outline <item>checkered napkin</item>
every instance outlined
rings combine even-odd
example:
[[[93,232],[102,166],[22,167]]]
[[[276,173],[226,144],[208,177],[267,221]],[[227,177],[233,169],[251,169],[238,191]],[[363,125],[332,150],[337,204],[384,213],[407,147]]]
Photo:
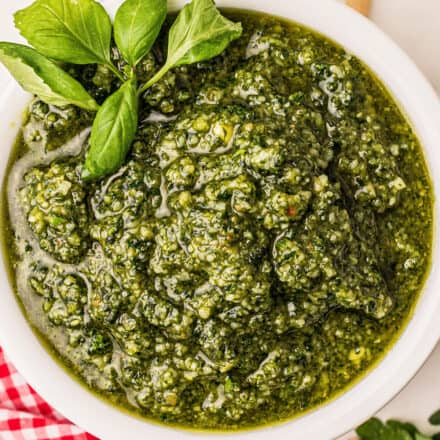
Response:
[[[0,346],[0,440],[97,440],[95,437],[76,426],[72,424],[46,403],[24,380],[12,364],[8,361]]]

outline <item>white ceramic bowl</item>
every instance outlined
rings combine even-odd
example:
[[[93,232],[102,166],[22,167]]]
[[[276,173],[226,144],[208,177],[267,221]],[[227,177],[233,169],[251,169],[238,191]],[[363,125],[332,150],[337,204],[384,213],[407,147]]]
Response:
[[[31,330],[20,311],[10,287],[4,265],[0,266],[0,283],[3,287],[0,297],[0,341],[10,358],[29,383],[51,404],[71,420],[104,440],[135,439],[173,440],[190,438],[200,438],[270,440],[284,437],[297,440],[331,439],[349,430],[374,413],[395,395],[411,378],[427,358],[440,336],[439,220],[436,214],[432,269],[412,319],[399,339],[379,365],[349,390],[329,403],[301,417],[277,426],[263,428],[255,431],[230,434],[211,434],[180,431],[142,421],[116,409],[91,394],[59,366],[46,351]],[[288,0],[217,0],[219,6],[258,10],[287,18],[304,24],[335,40],[370,66],[390,90],[406,113],[422,143],[433,179],[435,194],[440,194],[440,104],[436,95],[419,71],[404,53],[371,22],[345,7],[332,1]],[[21,115],[29,99],[16,84],[12,83],[0,98],[0,129],[2,144],[0,151],[0,178],[3,179],[9,153],[21,121]],[[173,0],[171,6],[176,9],[184,4],[184,0]],[[116,1],[102,1],[114,11]],[[435,204],[435,214],[439,210],[438,199]]]

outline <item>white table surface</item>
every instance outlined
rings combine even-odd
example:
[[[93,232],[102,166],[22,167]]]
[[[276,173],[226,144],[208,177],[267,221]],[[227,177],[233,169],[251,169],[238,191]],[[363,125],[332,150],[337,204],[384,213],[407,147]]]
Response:
[[[440,0],[373,0],[371,19],[375,22],[395,40],[412,58],[431,82],[440,95]],[[379,417],[386,419],[392,417],[413,422],[430,433],[430,427],[426,420],[432,412],[440,407],[440,344],[419,372],[409,384],[385,407],[378,413]],[[11,13],[31,2],[27,0],[1,0],[0,9],[0,40],[19,41],[19,37],[13,26]],[[0,92],[4,89],[9,78],[4,69],[0,65]],[[343,0],[309,0],[319,5],[319,1],[338,1],[343,2]],[[348,434],[339,440],[346,440],[353,438],[353,434]],[[321,440],[327,440],[324,433]]]

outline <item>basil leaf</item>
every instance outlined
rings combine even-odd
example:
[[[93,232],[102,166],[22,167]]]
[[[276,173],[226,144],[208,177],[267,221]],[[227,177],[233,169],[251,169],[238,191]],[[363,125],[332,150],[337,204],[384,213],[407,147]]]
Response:
[[[411,423],[398,421],[398,420],[391,419],[386,422],[386,423],[389,427],[395,429],[395,430],[402,429],[406,431],[413,436],[417,433],[418,433],[418,429]]]
[[[26,91],[36,95],[46,103],[61,106],[72,104],[87,110],[97,110],[99,107],[95,100],[90,96],[83,86],[54,63],[31,48],[18,44],[0,42],[0,60],[14,77]]]
[[[106,64],[110,62],[110,47],[112,27],[110,19],[104,8],[94,0],[37,0],[30,6],[15,13],[15,24],[24,38],[42,54],[54,59],[76,64],[88,64],[95,63]]]
[[[404,429],[404,427],[396,423],[391,425],[382,423],[378,418],[372,418],[367,421],[356,429],[356,433],[357,433],[361,440],[413,440],[412,435]]]
[[[401,430],[405,431],[410,434],[412,439],[415,440],[432,440],[430,436],[427,436],[421,433],[414,424],[406,422],[402,422],[395,420],[388,420],[386,425],[393,429],[397,431]]]
[[[181,65],[188,64],[210,59],[220,54],[229,44],[232,41],[240,36],[242,32],[242,28],[240,23],[235,23],[222,16],[216,7],[212,0],[194,0],[189,4],[185,5],[170,30],[169,37],[167,64],[171,65],[174,67]]]
[[[108,97],[99,110],[93,124],[90,143],[91,145],[86,156],[85,167],[82,177],[86,179],[99,178],[114,171],[122,165],[136,133],[138,121],[138,98],[136,85],[137,83],[136,77],[123,84],[122,87],[109,97]]]
[[[436,410],[429,418],[429,420],[430,424],[435,425],[440,425],[440,410]]]
[[[229,44],[233,40],[239,38],[242,32],[242,27],[240,23],[235,23],[222,16],[215,6],[212,0],[192,0],[192,2],[186,5],[181,11],[172,26],[169,33],[168,50],[167,61],[160,71],[142,88],[142,91],[149,87],[156,82],[170,69],[181,65],[194,63],[210,59],[220,54]]]
[[[114,24],[114,35],[116,43],[126,61],[133,67],[150,51],[160,31],[167,14],[167,4],[166,0],[126,0],[120,7],[116,14]]]

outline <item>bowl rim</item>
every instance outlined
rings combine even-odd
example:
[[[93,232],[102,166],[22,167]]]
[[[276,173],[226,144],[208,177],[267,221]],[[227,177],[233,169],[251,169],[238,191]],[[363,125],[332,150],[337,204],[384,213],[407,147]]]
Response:
[[[282,434],[294,435],[298,439],[331,439],[348,431],[378,410],[400,391],[424,363],[440,337],[440,327],[437,322],[440,311],[440,296],[435,294],[440,287],[440,271],[435,264],[440,261],[438,203],[435,198],[432,261],[432,267],[413,315],[398,339],[382,360],[360,380],[337,397],[299,417],[276,425],[264,426],[254,430],[229,433],[212,433],[180,430],[142,420],[119,410],[89,392],[58,365],[42,345],[27,323],[12,292],[4,264],[0,265],[0,283],[7,286],[7,293],[0,296],[0,306],[3,312],[0,321],[0,342],[8,356],[31,386],[49,403],[69,419],[98,437],[107,439],[138,438],[142,435],[152,435],[167,440],[209,437],[243,439],[273,439]],[[440,194],[440,153],[436,153],[436,146],[440,145],[440,103],[434,91],[415,65],[399,47],[370,21],[341,4],[326,0],[311,5],[310,0],[270,0],[217,0],[219,6],[262,11],[298,22],[330,38],[364,61],[386,86],[406,114],[421,141],[434,187],[434,194]],[[0,97],[0,113],[9,117],[8,121],[0,121],[0,129],[4,129],[6,139],[13,139],[21,121],[21,113],[30,97],[12,82]],[[0,153],[0,177],[3,182],[9,150]],[[169,7],[177,10],[186,0],[171,0]],[[118,1],[107,0],[101,2],[112,11]]]

